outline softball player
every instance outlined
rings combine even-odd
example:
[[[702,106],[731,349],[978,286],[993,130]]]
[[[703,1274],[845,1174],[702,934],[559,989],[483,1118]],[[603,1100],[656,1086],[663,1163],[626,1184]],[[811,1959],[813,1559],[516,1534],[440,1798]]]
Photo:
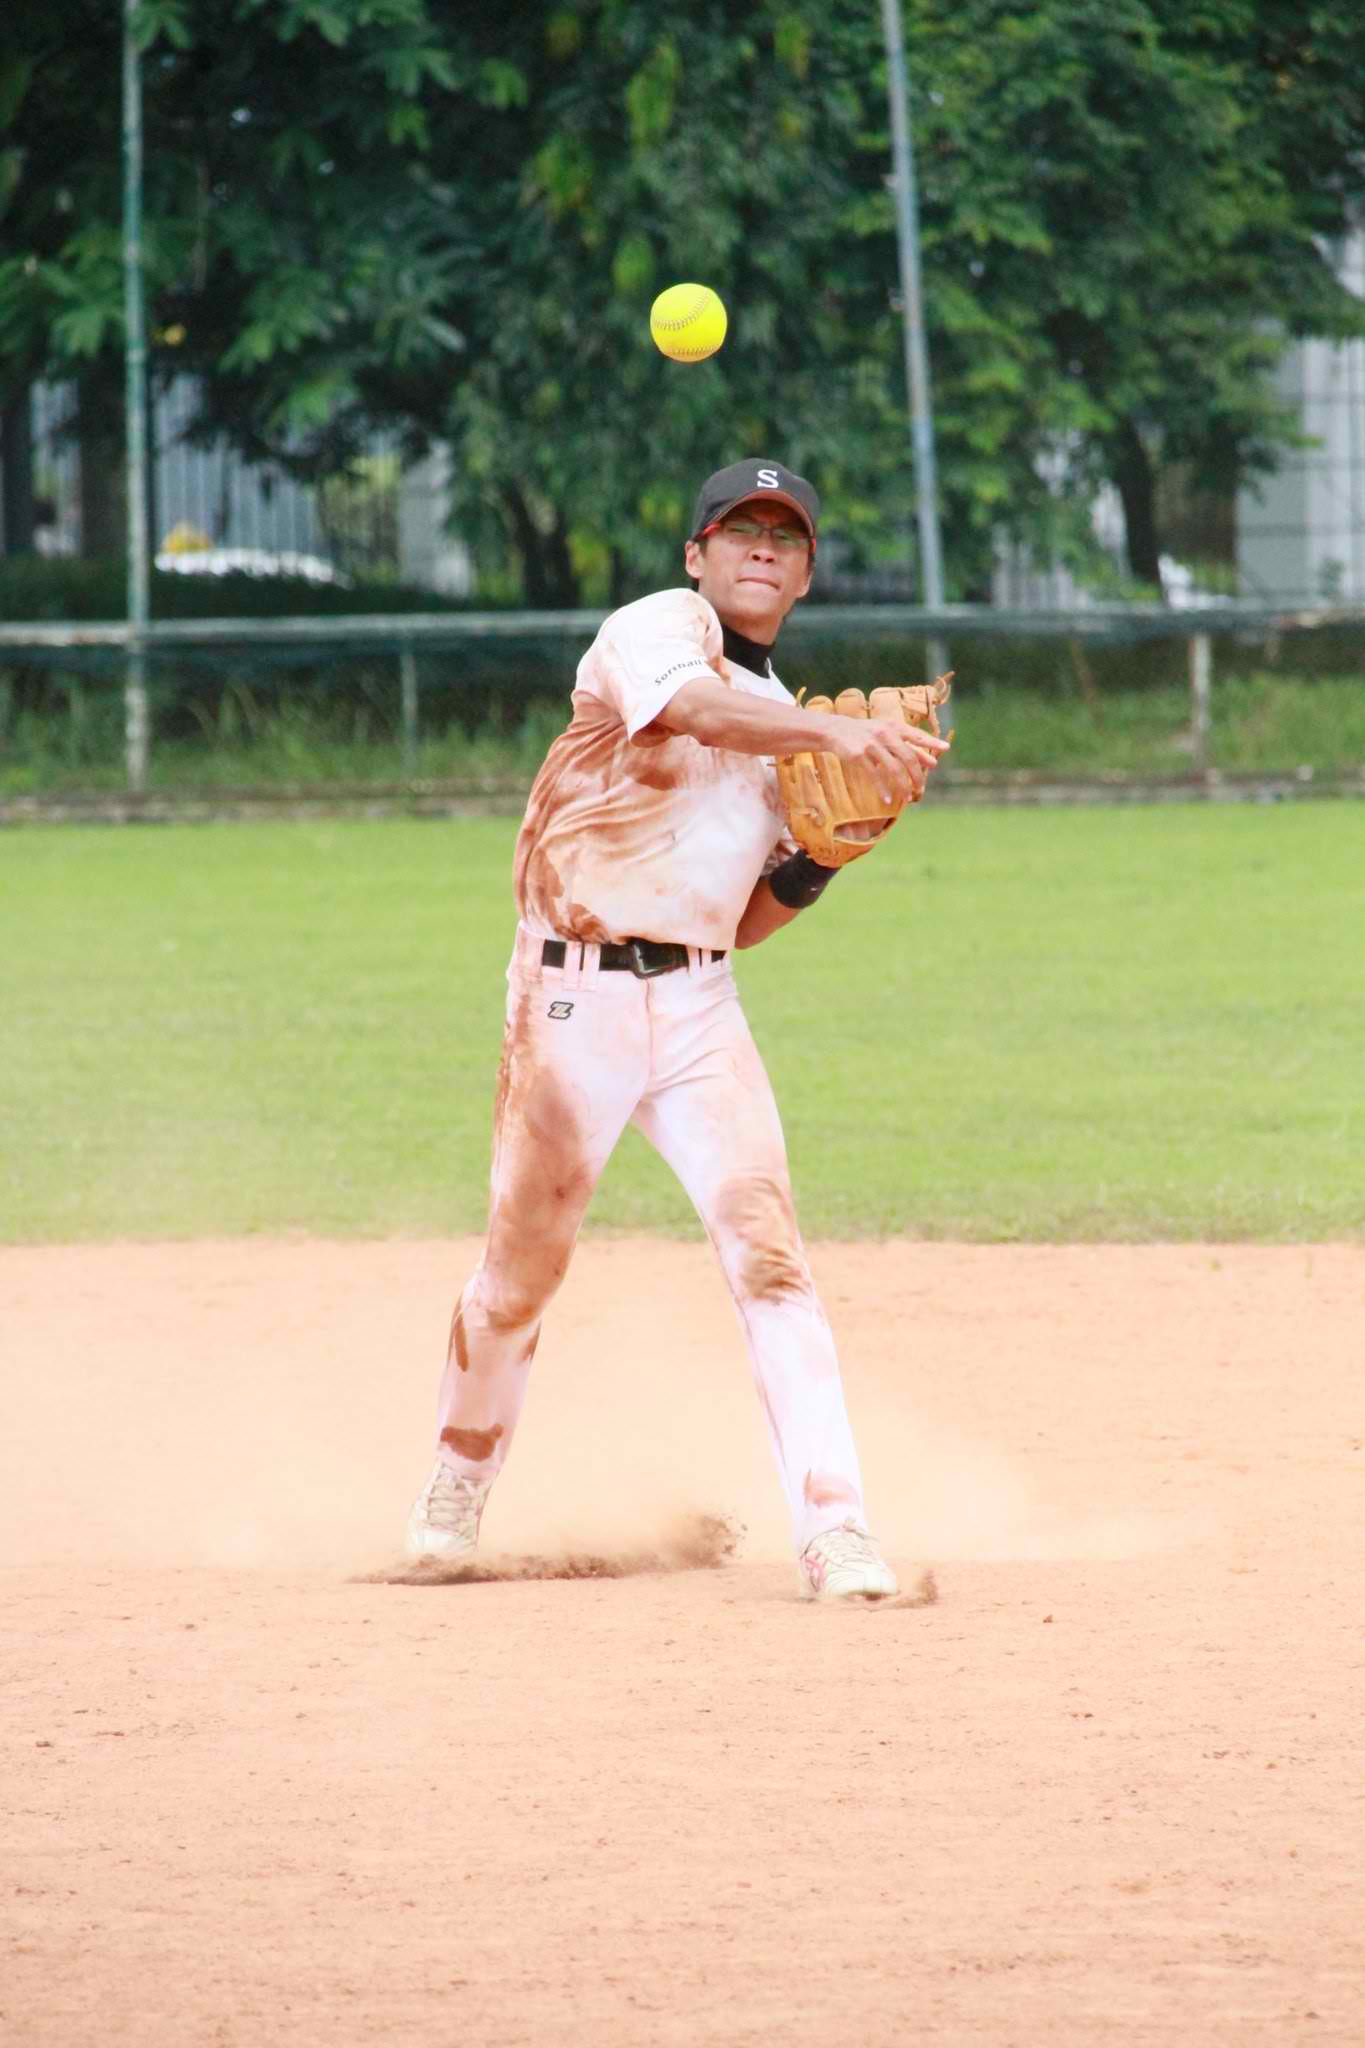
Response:
[[[769,1082],[740,1006],[729,954],[762,941],[815,901],[832,877],[786,835],[773,757],[817,746],[875,770],[888,795],[917,796],[946,742],[911,727],[802,711],[774,674],[769,653],[788,610],[809,591],[820,505],[813,487],[776,461],[743,460],[703,484],[684,558],[693,588],[662,591],[617,610],[578,665],[571,723],[552,746],[532,790],[515,853],[516,934],[495,1110],[490,1219],[484,1256],[456,1303],[439,1403],[437,1461],[407,1523],[409,1555],[451,1564],[474,1554],[482,1509],[513,1438],[546,1307],[563,1278],[593,1188],[627,1122],[634,1122],[678,1175],[701,1216],[733,1293],[790,1512],[803,1591],[814,1598],[877,1598],[896,1593],[896,1580],[868,1534],[860,1472],[829,1326],[815,1293],[794,1214],[784,1140]]]

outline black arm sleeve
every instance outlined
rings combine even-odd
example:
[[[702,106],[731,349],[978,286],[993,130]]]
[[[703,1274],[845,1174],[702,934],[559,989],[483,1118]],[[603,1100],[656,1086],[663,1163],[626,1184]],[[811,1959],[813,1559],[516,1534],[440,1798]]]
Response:
[[[822,866],[802,849],[779,865],[766,877],[776,901],[785,908],[797,911],[805,909],[814,903],[839,870]]]

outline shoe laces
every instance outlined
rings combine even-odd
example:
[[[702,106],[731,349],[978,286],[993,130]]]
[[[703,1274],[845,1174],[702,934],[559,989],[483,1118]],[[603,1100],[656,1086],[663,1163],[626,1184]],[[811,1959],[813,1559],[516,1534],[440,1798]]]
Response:
[[[471,1478],[456,1472],[441,1461],[433,1473],[426,1489],[423,1503],[425,1517],[430,1525],[452,1534],[473,1537],[477,1535],[479,1517],[490,1482]]]
[[[850,1521],[837,1528],[823,1533],[814,1539],[808,1549],[817,1551],[821,1558],[831,1565],[847,1565],[871,1562],[881,1564],[881,1559],[870,1536]]]

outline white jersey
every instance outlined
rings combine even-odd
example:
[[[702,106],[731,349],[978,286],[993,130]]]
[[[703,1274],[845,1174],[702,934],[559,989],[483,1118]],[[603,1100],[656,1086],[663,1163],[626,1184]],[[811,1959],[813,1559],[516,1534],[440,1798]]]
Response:
[[[790,704],[794,698],[775,677],[759,675],[724,657],[721,622],[711,604],[691,589],[659,592],[619,609],[606,620],[578,666],[571,724],[552,746],[533,787],[516,848],[514,882],[520,920],[534,933],[600,943],[638,937],[729,950],[753,888],[787,838],[772,758],[710,747],[652,724],[675,693],[691,680],[719,680],[747,693]]]

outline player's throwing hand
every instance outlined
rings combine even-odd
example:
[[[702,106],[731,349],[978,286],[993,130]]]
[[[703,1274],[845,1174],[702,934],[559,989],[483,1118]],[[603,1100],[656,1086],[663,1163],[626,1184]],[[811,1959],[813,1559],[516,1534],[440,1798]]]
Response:
[[[879,794],[885,803],[916,801],[924,794],[927,776],[950,745],[949,739],[918,728],[881,719],[860,720],[836,715],[820,717],[820,740],[822,747],[849,765],[860,767],[875,779]]]

